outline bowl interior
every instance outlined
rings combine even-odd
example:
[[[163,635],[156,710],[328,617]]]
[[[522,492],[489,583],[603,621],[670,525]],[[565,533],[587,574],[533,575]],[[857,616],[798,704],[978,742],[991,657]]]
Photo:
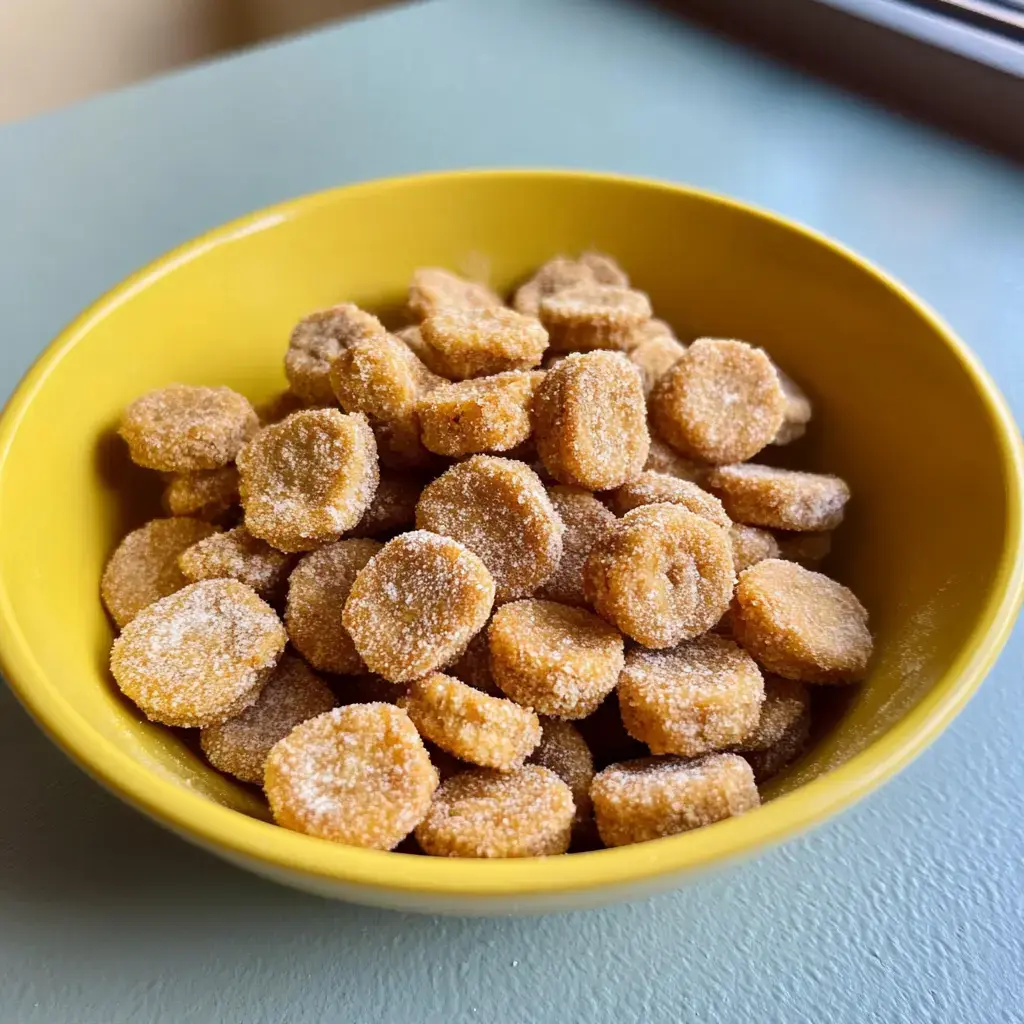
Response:
[[[103,300],[69,329],[24,386],[8,412],[0,472],[0,618],[5,618],[5,667],[23,696],[60,736],[76,733],[79,759],[105,738],[131,757],[141,778],[155,776],[247,815],[265,815],[259,795],[209,769],[186,737],[147,722],[119,695],[106,669],[112,631],[98,601],[99,572],[121,535],[158,512],[159,481],[131,465],[113,429],[125,404],[143,391],[174,381],[230,385],[258,402],[283,387],[282,357],[291,326],[306,311],[347,299],[394,316],[413,268],[430,263],[483,275],[505,290],[552,253],[596,247],[613,253],[681,336],[738,337],[763,346],[814,399],[815,417],[808,437],[782,454],[797,465],[840,473],[854,490],[848,520],[838,532],[829,571],[855,589],[870,611],[878,651],[870,678],[862,687],[828,695],[830,722],[806,755],[771,789],[778,796],[847,762],[927,700],[956,685],[956,674],[992,635],[994,610],[1005,596],[1017,533],[1014,442],[976,374],[934,322],[899,290],[847,255],[773,218],[696,193],[651,184],[571,175],[497,173],[413,179],[321,194],[250,218],[180,250]],[[696,833],[663,842],[699,843]]]

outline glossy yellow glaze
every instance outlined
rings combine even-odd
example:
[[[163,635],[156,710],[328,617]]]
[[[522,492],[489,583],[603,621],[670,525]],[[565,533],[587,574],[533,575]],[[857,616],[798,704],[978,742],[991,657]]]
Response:
[[[953,717],[992,664],[1013,622],[1022,590],[1020,438],[999,394],[964,345],[920,302],[881,272],[825,238],[770,215],[712,195],[663,184],[587,174],[509,171],[445,174],[372,183],[297,199],[219,229],[162,258],[101,299],[55,340],[12,397],[0,427],[0,650],[5,675],[37,720],[70,755],[109,788],[175,831],[234,861],[285,882],[330,895],[408,909],[478,913],[590,905],[679,883],[686,874],[796,834],[867,793],[918,753]],[[551,253],[597,247],[615,254],[681,335],[736,336],[764,346],[812,395],[818,412],[807,439],[785,457],[842,474],[854,488],[850,516],[838,535],[831,569],[856,590],[870,611],[879,649],[869,680],[834,708],[835,722],[797,765],[775,783],[762,810],[700,831],[638,846],[545,860],[462,862],[351,849],[275,828],[257,797],[214,772],[174,733],[144,721],[117,693],[106,670],[111,631],[97,597],[101,567],[120,535],[158,510],[159,482],[131,465],[113,430],[123,406],[142,391],[174,381],[231,385],[259,402],[283,386],[282,357],[291,325],[306,311],[346,299],[385,311],[400,306],[411,270],[426,263],[467,270],[506,290]]]

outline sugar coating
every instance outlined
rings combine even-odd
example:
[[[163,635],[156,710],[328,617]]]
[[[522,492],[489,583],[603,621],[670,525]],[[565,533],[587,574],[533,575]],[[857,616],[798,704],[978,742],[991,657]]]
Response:
[[[796,720],[773,745],[764,750],[745,751],[743,755],[751,766],[756,782],[761,785],[779,773],[801,755],[807,747],[810,734],[811,715],[807,713]]]
[[[604,490],[619,486],[639,473],[647,459],[649,447],[645,402],[639,372],[623,354],[610,352],[590,352],[572,355],[548,371],[534,398],[534,425],[539,456],[548,472],[560,483],[592,490]]]
[[[541,741],[528,759],[529,763],[540,765],[553,771],[571,790],[576,810],[575,821],[578,825],[592,816],[592,805],[589,790],[595,773],[593,757],[584,737],[573,724],[558,718],[541,717]]]
[[[710,468],[707,464],[688,459],[678,453],[668,443],[664,441],[650,422],[648,422],[650,441],[649,453],[643,469],[666,474],[702,485]]]
[[[342,620],[359,653],[371,670],[394,682],[410,681],[457,659],[490,616],[496,585],[485,564],[468,548],[453,539],[418,529],[389,541],[358,574],[346,602]]]
[[[808,397],[795,381],[776,365],[775,367],[786,401],[783,423],[771,443],[775,445],[786,445],[806,434],[806,428],[812,417],[812,405]]]
[[[508,770],[519,767],[540,741],[540,723],[533,711],[501,697],[492,697],[448,675],[433,673],[409,683],[406,695],[399,701],[421,734],[454,757],[479,766]]]
[[[677,338],[672,328],[666,321],[652,317],[639,324],[630,334],[625,346],[626,351],[631,352],[636,348],[646,342],[658,339],[670,339],[681,345],[684,350],[685,346]]]
[[[131,532],[122,540],[105,566],[101,580],[100,592],[104,604],[117,625],[123,628],[144,608],[184,587],[189,582],[179,569],[178,560],[180,554],[192,545],[218,532],[216,527],[201,520],[185,517],[156,519]]]
[[[596,821],[602,841],[609,847],[628,845],[680,833],[745,813],[759,806],[760,800],[750,765],[739,754],[715,753],[692,760],[674,757],[646,758],[610,766],[596,775],[591,790]]]
[[[609,524],[615,522],[615,515],[589,491],[578,488],[557,485],[548,488],[548,494],[554,508],[564,524],[562,555],[555,572],[537,592],[537,596],[566,604],[585,605],[587,601],[584,591],[583,568],[586,559],[597,540]]]
[[[649,396],[656,382],[683,357],[687,348],[670,334],[667,335],[656,330],[645,336],[643,325],[630,336],[629,358],[640,370],[642,376],[644,395]],[[660,325],[661,321],[652,320],[647,323]]]
[[[404,473],[381,470],[377,488],[371,501],[358,523],[346,534],[349,538],[378,537],[396,530],[411,526],[415,519],[415,509],[423,483],[417,478]]]
[[[755,564],[766,559],[780,557],[780,547],[774,536],[766,530],[733,522],[729,527],[733,553],[734,567],[737,574]]]
[[[251,534],[286,552],[302,552],[339,538],[342,533],[356,526],[372,499],[379,481],[375,439],[364,417],[325,409],[296,412],[280,423],[264,428],[238,455],[241,500],[245,511],[245,525]]]
[[[445,668],[447,673],[476,689],[491,696],[502,697],[503,693],[495,681],[491,668],[487,627],[476,634],[458,659]]]
[[[630,734],[648,745],[653,754],[675,754],[691,757],[736,746],[757,727],[765,692],[761,674],[754,660],[733,641],[708,634],[664,651],[630,650],[617,687],[624,726]]]
[[[531,432],[531,413],[533,396],[544,376],[543,371],[511,371],[494,375],[440,386],[420,399],[417,406],[422,442],[427,449],[440,455],[455,456],[492,451],[507,451],[527,440]]]
[[[239,502],[239,481],[237,469],[232,464],[217,469],[174,474],[164,490],[163,506],[171,516],[191,516],[209,521],[215,521]]]
[[[189,582],[220,578],[233,578],[250,587],[262,597],[269,599],[278,592],[286,579],[293,563],[292,557],[279,551],[260,539],[253,537],[242,525],[223,533],[215,534],[189,547],[179,556],[178,563],[181,572]]]
[[[571,790],[555,773],[540,765],[526,765],[510,773],[477,768],[454,776],[439,787],[429,811],[415,830],[415,836],[425,853],[435,856],[485,858],[529,857],[562,854],[568,849],[575,808]]]
[[[408,302],[409,312],[419,321],[436,313],[446,310],[464,311],[502,308],[504,304],[499,296],[484,284],[468,280],[441,268],[418,268],[413,274],[409,289]]]
[[[643,471],[610,494],[611,508],[620,516],[635,508],[658,503],[677,504],[725,529],[733,526],[720,500],[695,483],[668,474],[649,471]]]
[[[254,409],[243,396],[226,387],[206,387],[175,384],[146,394],[130,403],[122,415],[119,432],[127,443],[132,460],[143,467],[168,472],[186,472],[215,469],[234,460],[239,450],[258,430],[259,424]]]
[[[431,315],[421,323],[422,340],[429,346],[433,363],[451,380],[462,380],[514,370],[526,370],[537,366],[548,346],[548,334],[538,321],[505,308],[468,310],[446,309]]]
[[[246,782],[262,785],[265,761],[272,747],[301,722],[332,709],[337,703],[332,692],[309,668],[302,659],[286,653],[274,669],[256,702],[240,714],[220,724],[208,726],[200,731],[200,747],[213,766]]]
[[[606,284],[628,287],[630,279],[612,257],[598,252],[585,252],[578,260],[559,255],[544,263],[515,293],[512,304],[516,311],[528,316],[539,317],[541,300],[566,288],[583,284]]]
[[[380,702],[339,707],[301,723],[272,748],[266,762],[264,787],[275,821],[286,828],[339,843],[380,850],[392,850],[419,822],[427,812],[439,779],[413,723],[403,710]]]
[[[513,700],[546,715],[572,719],[583,718],[593,712],[614,688],[623,664],[624,641],[618,630],[587,610],[542,600],[526,599],[502,606],[495,612],[488,629],[491,668],[499,688]]]
[[[113,645],[110,664],[117,686],[153,721],[186,728],[213,725],[227,720],[254,703],[285,647],[287,636],[275,612],[254,591],[235,580],[221,579],[194,583],[146,607],[128,624]]]
[[[739,576],[732,613],[733,629],[738,641],[767,670],[787,678],[813,683],[845,683],[859,681],[865,675],[873,646],[866,610],[849,589],[823,575],[784,560],[769,559],[746,570]]]
[[[548,332],[551,350],[555,352],[583,352],[602,349],[619,350],[627,348],[634,331],[652,316],[650,301],[644,292],[609,284],[585,283],[562,289],[540,300],[539,319]]]
[[[530,594],[551,577],[561,559],[563,525],[537,475],[523,463],[493,456],[477,455],[450,468],[423,490],[416,511],[416,528],[455,538],[478,556],[491,572],[496,588],[495,600],[500,603]]]
[[[422,333],[418,325],[410,325],[394,332],[394,336],[409,348],[411,352],[433,372],[437,374],[437,370],[429,361],[432,355],[432,351],[422,338]]]
[[[739,341],[703,338],[693,342],[679,360],[656,383],[650,395],[650,413],[658,432],[684,456],[715,464],[739,462],[751,457],[773,440],[783,422],[786,402],[775,368],[765,353]]]
[[[358,573],[384,545],[370,539],[345,539],[305,555],[299,562],[289,578],[284,621],[290,638],[297,650],[316,668],[341,675],[354,675],[365,671],[365,666],[342,622],[344,607]]]
[[[795,471],[748,463],[717,467],[708,477],[708,485],[721,499],[728,513],[734,520],[751,525],[794,531],[825,531],[833,529],[842,521],[846,504],[850,497],[850,488],[837,476]]]
[[[801,564],[806,569],[817,570],[831,551],[831,532],[817,532],[782,534],[776,537],[779,550],[778,557]]]
[[[594,546],[584,565],[585,592],[597,612],[631,638],[649,648],[670,647],[699,635],[711,628],[728,608],[735,580],[728,532],[677,504],[651,504],[634,509],[610,526]]]
[[[344,303],[310,314],[302,319],[293,330],[285,358],[285,371],[292,391],[306,402],[323,405],[333,405],[334,397],[329,377],[331,367],[342,351],[356,343],[386,336],[386,330],[377,318],[350,303]]]
[[[351,345],[335,361],[329,375],[336,399],[346,412],[364,414],[374,431],[381,463],[390,468],[401,470],[427,465],[432,458],[420,441],[420,429],[417,404],[421,396],[443,382],[415,357],[407,346],[392,336],[387,335]]]
[[[780,743],[799,721],[810,716],[810,691],[806,684],[767,673],[764,678],[764,699],[756,725],[736,744],[736,749],[743,752],[764,751]]]

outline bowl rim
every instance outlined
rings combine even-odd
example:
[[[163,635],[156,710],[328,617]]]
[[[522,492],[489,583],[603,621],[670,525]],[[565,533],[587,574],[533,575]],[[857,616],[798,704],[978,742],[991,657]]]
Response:
[[[976,389],[995,427],[1007,489],[1007,522],[1000,561],[978,623],[951,666],[904,718],[845,763],[750,813],[702,829],[636,845],[549,858],[485,861],[425,857],[348,847],[296,833],[216,803],[144,767],[89,725],[50,683],[18,627],[6,579],[0,578],[0,668],[14,693],[56,745],[108,789],[170,829],[230,859],[273,873],[287,872],[316,883],[389,893],[440,897],[531,897],[611,889],[704,868],[776,844],[816,825],[881,785],[930,744],[958,713],[994,663],[1010,633],[1024,594],[1024,541],[1020,501],[1024,487],[1024,446],[1008,405],[978,359],[930,307],[882,269],[822,233],[764,209],[702,189],[643,177],[562,169],[471,169],[394,177],[340,186],[292,198],[237,218],[185,242],[124,279],[75,318],[43,351],[13,392],[0,419],[0,481],[11,447],[27,408],[65,354],[101,319],[159,278],[211,249],[331,203],[341,194],[358,196],[459,179],[583,181],[681,194],[752,216],[824,246],[875,278],[925,319],[953,354]]]

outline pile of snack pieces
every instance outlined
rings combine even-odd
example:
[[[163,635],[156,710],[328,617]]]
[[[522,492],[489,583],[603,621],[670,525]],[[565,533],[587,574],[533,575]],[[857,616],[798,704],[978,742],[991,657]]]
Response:
[[[345,844],[459,857],[520,857],[629,844],[696,828],[758,806],[758,784],[792,761],[808,742],[811,686],[862,679],[873,647],[865,610],[849,590],[816,571],[850,494],[842,479],[748,462],[763,449],[799,438],[811,417],[811,403],[759,348],[734,340],[679,341],[609,256],[551,259],[514,293],[510,308],[491,289],[436,268],[416,271],[407,302],[414,325],[392,334],[372,315],[348,303],[310,314],[296,326],[284,362],[291,388],[259,413],[228,388],[173,385],[137,398],[125,411],[120,429],[135,463],[166,474],[166,518],[151,521],[122,540],[102,575],[102,599],[120,630],[110,658],[119,688],[154,722],[198,730],[202,749],[215,768],[262,787],[278,824]]]

